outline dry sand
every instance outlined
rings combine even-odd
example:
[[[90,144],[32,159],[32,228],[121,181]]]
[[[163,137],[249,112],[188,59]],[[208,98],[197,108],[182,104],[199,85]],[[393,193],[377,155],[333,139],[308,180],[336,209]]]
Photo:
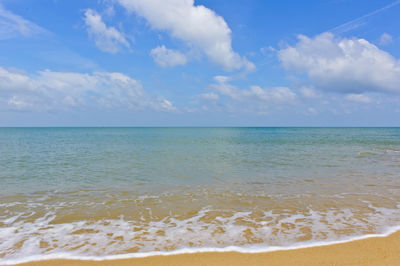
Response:
[[[400,231],[399,231],[387,237],[377,237],[371,238],[333,245],[263,253],[254,254],[230,252],[218,253],[202,253],[164,256],[155,256],[144,258],[127,259],[103,261],[98,262],[94,261],[62,260],[51,260],[27,263],[21,265],[31,265],[42,266],[55,265],[59,266],[70,265],[74,266],[89,265],[109,265],[113,266],[118,265],[400,265]]]

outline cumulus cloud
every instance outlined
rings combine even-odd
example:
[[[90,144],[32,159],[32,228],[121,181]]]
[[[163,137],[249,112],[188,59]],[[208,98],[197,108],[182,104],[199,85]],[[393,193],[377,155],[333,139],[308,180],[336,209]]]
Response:
[[[150,53],[154,60],[159,66],[164,67],[173,67],[179,65],[185,65],[187,62],[187,56],[182,53],[178,51],[170,49],[168,49],[163,45],[152,49]]]
[[[281,110],[294,105],[298,102],[296,94],[286,87],[263,88],[259,86],[252,86],[247,89],[243,89],[226,82],[226,80],[221,78],[216,83],[208,85],[209,92],[196,95],[192,103],[198,107],[190,109],[191,112],[198,111],[227,112],[232,114],[236,113],[241,114],[245,113],[263,115],[269,114],[272,110]]]
[[[47,31],[34,23],[25,19],[24,18],[13,13],[5,9],[0,2],[0,40],[8,39],[20,36],[25,36],[25,37],[46,33]]]
[[[224,19],[213,11],[201,5],[194,5],[194,0],[117,0],[121,5],[129,11],[133,12],[146,19],[152,28],[167,31],[174,37],[199,48],[214,62],[221,65],[227,70],[232,70],[245,69],[249,71],[255,68],[254,64],[233,51],[232,44],[231,31]]]
[[[299,41],[293,46],[281,49],[278,53],[279,58],[285,70],[296,71],[301,74],[305,74],[316,88],[334,91],[359,94],[368,91],[389,92],[400,93],[400,61],[384,51],[364,39],[352,38],[344,38],[336,37],[330,33],[324,33],[312,38],[302,35],[298,36]]]
[[[120,51],[123,47],[130,48],[130,45],[124,34],[113,27],[108,27],[102,20],[102,16],[95,11],[91,9],[87,9],[84,14],[84,20],[87,27],[87,31],[93,38],[97,47],[102,51],[114,54]]]
[[[75,107],[88,107],[93,106],[109,108],[128,108],[136,110],[148,109],[164,111],[171,111],[176,109],[171,102],[163,98],[151,96],[145,92],[141,84],[137,81],[128,76],[121,73],[97,72],[91,74],[87,73],[63,72],[55,72],[48,70],[38,72],[34,74],[28,74],[24,72],[0,67],[0,106],[10,109],[19,110],[50,110],[67,109]]]

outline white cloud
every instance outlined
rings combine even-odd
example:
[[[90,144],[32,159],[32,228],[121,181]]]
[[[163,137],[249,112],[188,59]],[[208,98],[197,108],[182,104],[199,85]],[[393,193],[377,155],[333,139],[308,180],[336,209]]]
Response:
[[[96,45],[101,51],[115,54],[120,51],[123,47],[130,48],[130,45],[126,38],[124,34],[113,27],[107,27],[103,21],[101,15],[95,11],[91,9],[87,9],[85,12],[85,18],[84,18],[88,33],[93,37]]]
[[[0,67],[0,106],[11,109],[24,110],[51,110],[68,109],[72,107],[88,107],[93,106],[111,108],[128,108],[136,110],[147,109],[166,111],[173,111],[175,108],[170,101],[160,97],[155,97],[146,93],[140,83],[132,78],[121,73],[97,72],[91,74],[85,73],[63,72],[55,72],[48,70],[38,72],[32,75],[19,71],[7,69]]]
[[[380,38],[379,41],[380,44],[382,45],[386,45],[390,44],[393,40],[392,36],[391,35],[387,33],[383,33]]]
[[[345,96],[346,100],[357,102],[366,103],[370,103],[371,101],[371,100],[368,96],[361,94],[349,94]]]
[[[277,87],[269,89],[264,89],[259,86],[251,86],[250,90],[246,91],[243,91],[243,96],[252,97],[254,97],[263,101],[284,102],[291,102],[295,100],[296,98],[296,94],[292,92],[289,88],[285,87]]]
[[[273,110],[282,110],[286,108],[290,105],[295,105],[297,97],[296,94],[286,87],[262,88],[259,86],[252,86],[247,89],[241,89],[229,83],[219,82],[208,86],[211,92],[197,95],[195,102],[200,105],[199,111],[205,111],[220,112],[220,111],[239,114],[248,113],[262,115],[267,115]]]
[[[0,40],[8,39],[13,38],[19,36],[25,36],[25,37],[46,33],[47,31],[34,23],[27,20],[22,17],[15,14],[3,8],[0,2]]]
[[[152,49],[150,53],[154,60],[159,66],[164,67],[173,67],[179,65],[185,65],[187,62],[187,56],[182,53],[178,51],[170,49],[168,49],[163,45]]]
[[[130,12],[134,12],[140,16],[144,17],[154,29],[168,31],[172,36],[181,40],[191,45],[198,47],[213,61],[221,65],[227,70],[232,70],[245,69],[249,71],[255,69],[255,65],[232,50],[231,31],[224,19],[213,11],[201,5],[194,5],[194,0],[116,0]]]
[[[231,80],[232,78],[228,76],[227,76],[217,75],[219,76],[215,76],[214,79],[216,81],[219,83],[225,83]]]
[[[392,56],[388,53],[380,49],[366,40],[354,38],[350,39],[336,37],[330,33],[324,33],[312,38],[302,35],[298,36],[299,40],[297,44],[280,50],[278,54],[280,61],[285,69],[296,71],[302,74],[305,73],[316,88],[349,93],[359,93],[369,91],[394,92],[400,93],[400,61]]]
[[[259,86],[252,86],[247,90],[241,90],[234,86],[226,83],[217,84],[211,85],[211,89],[212,89],[222,95],[227,96],[234,100],[239,101],[253,101],[275,103],[282,103],[293,102],[296,98],[296,94],[292,92],[289,88],[285,87],[279,87],[268,89],[264,89]]]

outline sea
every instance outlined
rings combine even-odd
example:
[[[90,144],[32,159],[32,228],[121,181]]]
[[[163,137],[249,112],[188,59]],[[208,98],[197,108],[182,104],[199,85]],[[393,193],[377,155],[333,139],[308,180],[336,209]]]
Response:
[[[0,266],[43,259],[64,258],[98,260],[210,251],[262,252],[336,243],[372,236],[383,236],[400,229],[400,128],[282,128],[278,127],[234,128],[0,128]]]

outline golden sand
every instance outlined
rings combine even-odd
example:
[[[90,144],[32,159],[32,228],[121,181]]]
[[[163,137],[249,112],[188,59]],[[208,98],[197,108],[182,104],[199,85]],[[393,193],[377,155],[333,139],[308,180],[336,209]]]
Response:
[[[400,231],[399,231],[387,237],[376,237],[353,241],[345,243],[283,251],[279,251],[254,254],[230,252],[219,253],[215,252],[177,255],[159,256],[155,256],[144,258],[125,259],[95,262],[96,261],[62,260],[51,260],[27,263],[22,265],[28,265],[45,266],[54,265],[59,266],[70,265],[74,266],[89,265],[111,266],[122,265],[400,265]]]

